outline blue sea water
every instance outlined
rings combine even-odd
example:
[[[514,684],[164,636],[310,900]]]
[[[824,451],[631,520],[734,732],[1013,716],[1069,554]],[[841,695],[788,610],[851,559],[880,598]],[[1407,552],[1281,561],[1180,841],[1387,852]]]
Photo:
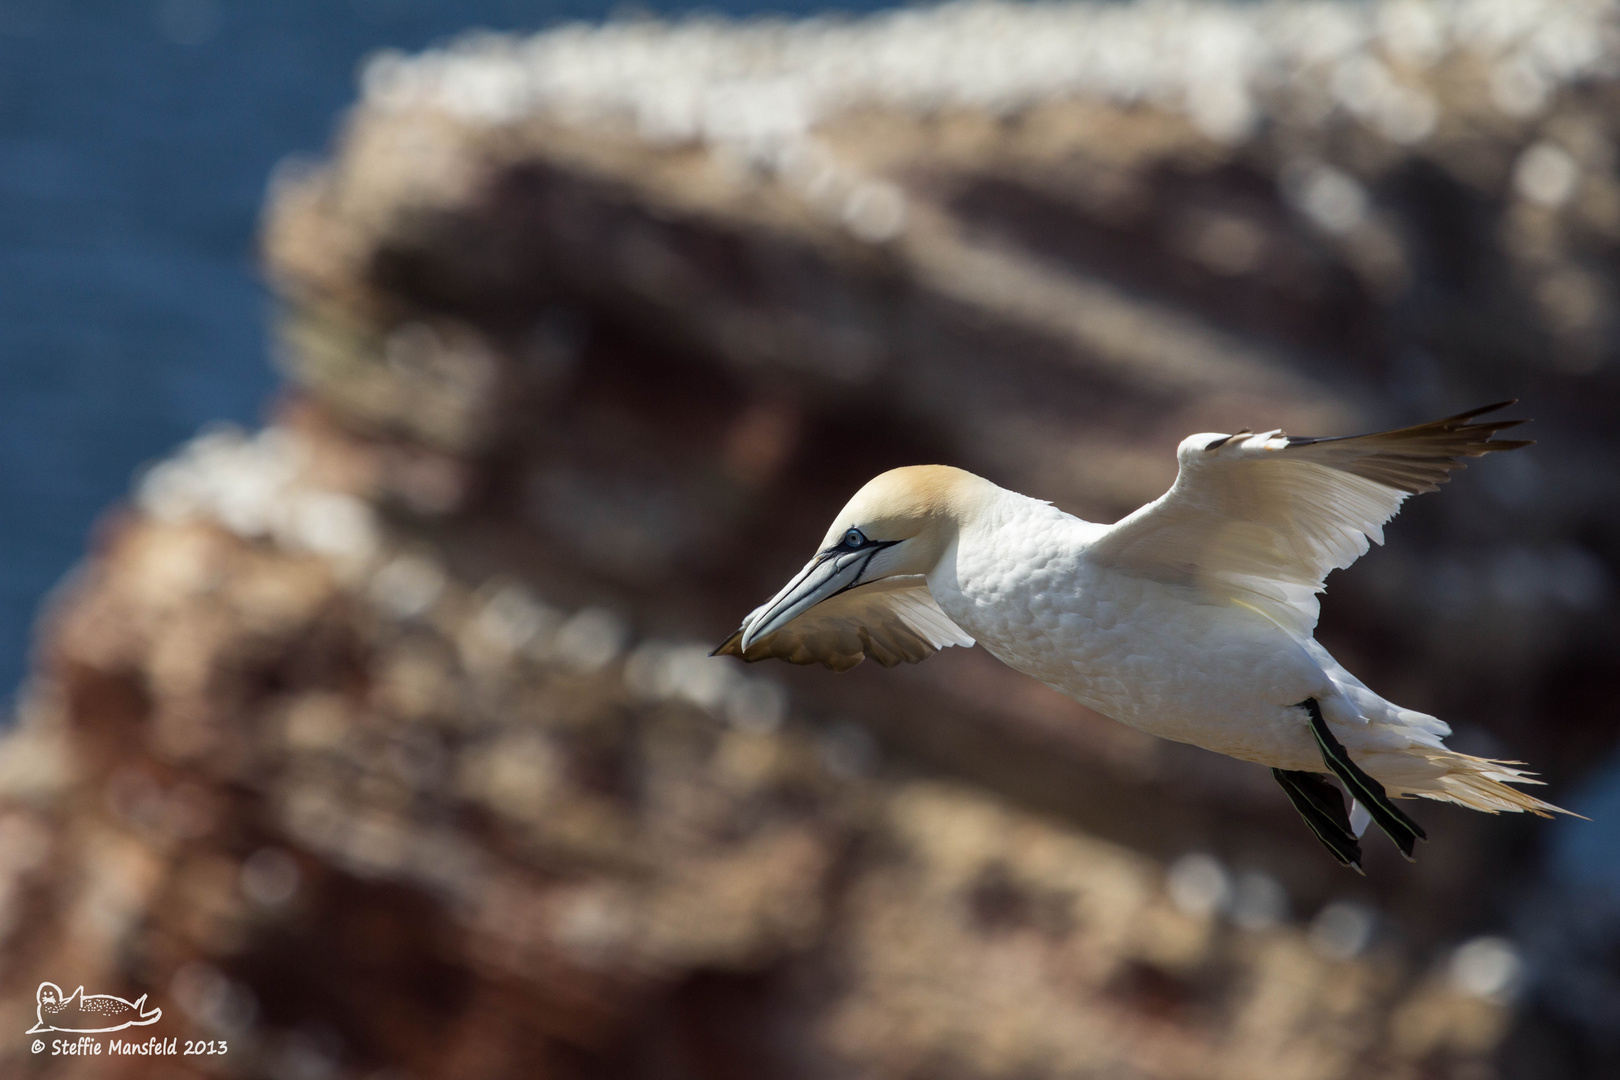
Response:
[[[611,4],[596,0],[0,0],[0,696],[9,695],[24,673],[34,613],[41,598],[83,553],[94,519],[128,491],[133,473],[214,419],[254,423],[275,387],[265,342],[267,298],[255,271],[254,237],[266,179],[277,160],[296,152],[321,152],[342,109],[353,99],[356,65],[378,47],[417,49],[470,28],[539,29],[559,19],[604,19]],[[763,5],[733,0],[704,6],[735,14],[766,10],[796,13],[829,6],[806,1]],[[854,10],[882,6],[858,2],[831,5]],[[652,4],[654,11],[678,12],[680,4]]]

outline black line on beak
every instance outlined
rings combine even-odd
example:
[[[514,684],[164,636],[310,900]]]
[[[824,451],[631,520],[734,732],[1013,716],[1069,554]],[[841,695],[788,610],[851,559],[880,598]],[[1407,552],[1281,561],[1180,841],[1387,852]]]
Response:
[[[861,577],[874,556],[882,550],[902,542],[900,539],[893,541],[874,541],[855,553],[865,556],[851,582],[826,598],[831,599],[862,584]],[[833,555],[833,550],[822,554]]]

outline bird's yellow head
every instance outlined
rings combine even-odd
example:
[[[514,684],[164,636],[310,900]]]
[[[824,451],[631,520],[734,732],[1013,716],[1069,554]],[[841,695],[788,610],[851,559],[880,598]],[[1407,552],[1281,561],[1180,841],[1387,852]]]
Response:
[[[864,485],[836,516],[816,555],[778,594],[749,617],[742,631],[741,648],[745,650],[818,603],[858,586],[900,575],[928,575],[957,538],[960,529],[997,489],[987,481],[958,468],[930,465],[898,468],[879,475]]]

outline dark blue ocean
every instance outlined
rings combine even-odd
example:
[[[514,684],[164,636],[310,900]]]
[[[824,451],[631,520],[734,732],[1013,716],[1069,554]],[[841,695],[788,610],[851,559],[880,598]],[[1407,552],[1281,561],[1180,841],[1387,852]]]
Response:
[[[0,698],[8,698],[25,671],[33,615],[42,598],[82,554],[94,519],[128,491],[134,472],[214,419],[255,422],[276,385],[265,350],[266,295],[256,274],[253,244],[267,177],[279,158],[324,150],[339,114],[354,99],[356,66],[374,49],[418,49],[475,26],[538,29],[560,20],[606,18],[611,4],[594,0],[0,0]],[[826,3],[706,4],[727,12],[824,8]]]

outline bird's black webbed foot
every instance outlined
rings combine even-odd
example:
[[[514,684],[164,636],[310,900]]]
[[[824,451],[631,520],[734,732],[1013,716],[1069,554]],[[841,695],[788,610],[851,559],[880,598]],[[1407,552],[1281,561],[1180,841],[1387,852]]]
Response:
[[[1382,785],[1354,763],[1345,749],[1328,728],[1317,701],[1309,697],[1297,706],[1308,710],[1311,727],[1326,765],[1341,781],[1349,793],[1364,807],[1379,826],[1394,842],[1408,860],[1412,860],[1416,839],[1427,839],[1424,830],[1393,803],[1387,795]]]
[[[1353,831],[1339,791],[1323,775],[1302,771],[1291,771],[1273,768],[1271,772],[1285,791],[1293,805],[1319,840],[1340,864],[1361,872],[1360,862],[1362,853],[1358,839]]]

